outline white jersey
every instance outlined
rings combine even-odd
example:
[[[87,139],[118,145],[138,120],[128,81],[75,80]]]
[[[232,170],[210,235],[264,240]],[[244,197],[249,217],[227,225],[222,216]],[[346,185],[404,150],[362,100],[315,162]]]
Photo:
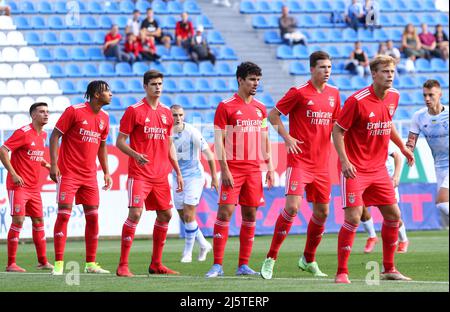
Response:
[[[388,156],[386,161],[386,165],[389,176],[392,178],[394,174],[395,170],[395,165],[394,158],[391,156],[396,150],[392,143],[390,142],[388,149]]]
[[[412,120],[410,131],[411,132],[418,135],[422,132],[424,135],[431,150],[434,160],[436,169],[437,168],[449,167],[449,110],[448,106],[444,106],[444,110],[437,115],[429,115],[427,106],[414,113]]]
[[[205,150],[208,148],[208,144],[199,131],[194,127],[188,123],[184,123],[184,130],[178,133],[174,132],[173,136],[173,140],[176,150],[178,162],[183,178],[183,179],[198,178],[204,177],[204,169],[200,160],[200,152]]]

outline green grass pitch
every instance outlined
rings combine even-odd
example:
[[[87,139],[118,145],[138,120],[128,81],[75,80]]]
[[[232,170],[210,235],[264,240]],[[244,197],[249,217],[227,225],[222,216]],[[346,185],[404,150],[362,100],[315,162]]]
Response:
[[[163,261],[167,266],[180,272],[181,276],[147,276],[147,270],[151,255],[152,240],[135,240],[131,251],[130,268],[136,276],[132,278],[119,278],[114,275],[118,263],[120,248],[120,240],[100,240],[97,259],[103,268],[112,271],[111,275],[90,275],[82,273],[79,277],[79,284],[71,285],[71,274],[55,277],[47,273],[40,272],[35,269],[36,259],[33,243],[21,244],[18,251],[17,263],[26,269],[28,273],[0,273],[0,291],[11,292],[21,291],[44,292],[66,291],[71,292],[145,291],[160,292],[336,292],[449,292],[449,233],[445,231],[412,232],[408,233],[410,241],[409,253],[396,255],[397,268],[404,274],[413,278],[412,282],[381,281],[375,285],[366,282],[366,276],[373,276],[366,266],[368,262],[374,261],[381,265],[381,241],[376,247],[374,253],[366,255],[362,252],[367,234],[358,233],[349,263],[351,285],[336,285],[333,281],[337,265],[337,257],[336,252],[337,234],[325,234],[317,254],[317,260],[323,272],[327,273],[330,277],[321,279],[314,278],[309,274],[298,269],[297,262],[305,242],[305,235],[289,235],[283,245],[276,263],[273,280],[264,280],[259,277],[236,277],[234,273],[236,269],[239,246],[239,240],[235,237],[229,239],[226,250],[224,266],[225,276],[220,278],[206,279],[204,275],[212,264],[212,253],[208,254],[207,262],[197,262],[198,245],[194,250],[193,263],[183,264],[179,262],[185,240],[176,238],[168,238],[164,250]],[[257,236],[255,240],[250,266],[258,271],[270,245],[271,236]],[[71,261],[77,261],[82,271],[84,267],[84,241],[69,241],[66,247],[65,264]],[[6,265],[6,244],[0,244],[0,265],[3,269]],[[53,262],[53,242],[47,245],[49,260]]]

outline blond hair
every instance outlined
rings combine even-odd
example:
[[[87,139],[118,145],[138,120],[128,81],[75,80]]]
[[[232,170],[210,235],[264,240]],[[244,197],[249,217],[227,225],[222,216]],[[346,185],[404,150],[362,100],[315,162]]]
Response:
[[[392,64],[393,65],[395,66],[396,62],[395,59],[388,55],[378,55],[370,61],[370,68],[371,72],[376,72],[378,69],[379,65],[383,65],[383,66]]]

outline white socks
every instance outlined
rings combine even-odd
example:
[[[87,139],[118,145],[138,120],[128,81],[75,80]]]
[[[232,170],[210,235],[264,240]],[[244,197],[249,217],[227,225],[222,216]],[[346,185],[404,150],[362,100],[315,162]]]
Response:
[[[196,221],[194,221],[189,223],[185,223],[185,245],[183,253],[183,255],[191,255],[195,241],[197,233],[198,231],[199,233],[198,225]]]
[[[370,238],[373,238],[377,236],[375,230],[373,220],[373,218],[370,218],[370,219],[364,222],[361,222],[365,230],[369,235]]]
[[[439,203],[436,205],[439,210],[440,210],[447,216],[449,216],[449,202],[442,202],[444,203]]]
[[[399,228],[399,240],[400,242],[404,242],[408,241],[408,240],[405,227],[404,223],[402,223],[402,224]]]

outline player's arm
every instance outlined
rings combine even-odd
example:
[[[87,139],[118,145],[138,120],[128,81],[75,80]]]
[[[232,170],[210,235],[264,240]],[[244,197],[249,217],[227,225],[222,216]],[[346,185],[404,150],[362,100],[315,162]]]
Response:
[[[101,166],[104,173],[104,179],[105,185],[103,186],[103,190],[109,190],[112,186],[113,182],[109,172],[107,147],[106,142],[107,141],[101,141],[98,152],[98,158]]]
[[[58,183],[58,177],[61,175],[58,166],[57,167],[58,155],[59,139],[61,138],[63,134],[56,128],[53,129],[49,142],[50,160],[50,178],[56,183]]]
[[[394,161],[394,173],[392,179],[394,188],[395,186],[396,188],[399,184],[400,177],[401,163],[401,157],[399,153],[395,152],[394,152],[390,155],[393,157]]]
[[[304,142],[299,140],[298,140],[292,137],[288,132],[284,126],[280,116],[281,116],[281,113],[275,108],[274,108],[270,111],[269,116],[269,120],[272,125],[283,139],[285,142],[286,148],[288,153],[293,153],[295,154],[302,153],[302,149],[298,146]]]
[[[265,161],[267,165],[267,172],[265,181],[269,189],[272,188],[274,179],[274,169],[272,161],[271,152],[271,144],[268,131],[262,131],[261,133],[262,137],[262,141],[265,144],[261,144],[262,154],[263,152],[263,158]]]
[[[116,140],[116,144],[117,148],[125,154],[134,159],[138,162],[139,165],[145,165],[149,161],[145,156],[144,154],[141,154],[132,149],[126,142],[128,135],[125,134],[121,132],[120,131]]]
[[[407,159],[408,165],[411,166],[414,164],[414,155],[412,151],[407,148],[406,147],[401,138],[393,122],[392,124],[390,137],[391,141],[397,145],[402,153]]]
[[[209,147],[208,145],[202,152],[205,156],[208,162],[208,165],[210,169],[211,175],[211,188],[214,188],[217,192],[218,190],[218,183],[216,167],[215,162],[214,154]]]
[[[356,169],[349,160],[345,150],[344,138],[345,130],[335,123],[333,127],[332,136],[334,145],[340,160],[342,169],[342,172],[346,178],[356,178]]]
[[[419,134],[414,133],[410,131],[408,135],[408,138],[406,143],[406,147],[412,152],[414,152],[419,135]]]
[[[50,170],[51,167],[50,162],[49,164],[46,160],[42,160],[41,162],[41,166],[49,170]]]
[[[184,183],[182,177],[181,170],[180,170],[177,158],[176,149],[172,137],[169,137],[169,159],[174,169],[177,176],[177,187],[176,192],[182,192],[183,190]]]
[[[8,172],[11,176],[14,183],[15,184],[19,186],[24,186],[24,182],[23,180],[17,173],[13,167],[10,161],[9,156],[9,151],[5,146],[1,146],[0,149],[0,159],[3,165]]]
[[[221,170],[221,176],[222,184],[224,185],[234,187],[234,181],[232,175],[230,171],[227,163],[226,152],[225,148],[224,141],[226,137],[226,131],[219,128],[215,128],[215,148],[217,157]]]

